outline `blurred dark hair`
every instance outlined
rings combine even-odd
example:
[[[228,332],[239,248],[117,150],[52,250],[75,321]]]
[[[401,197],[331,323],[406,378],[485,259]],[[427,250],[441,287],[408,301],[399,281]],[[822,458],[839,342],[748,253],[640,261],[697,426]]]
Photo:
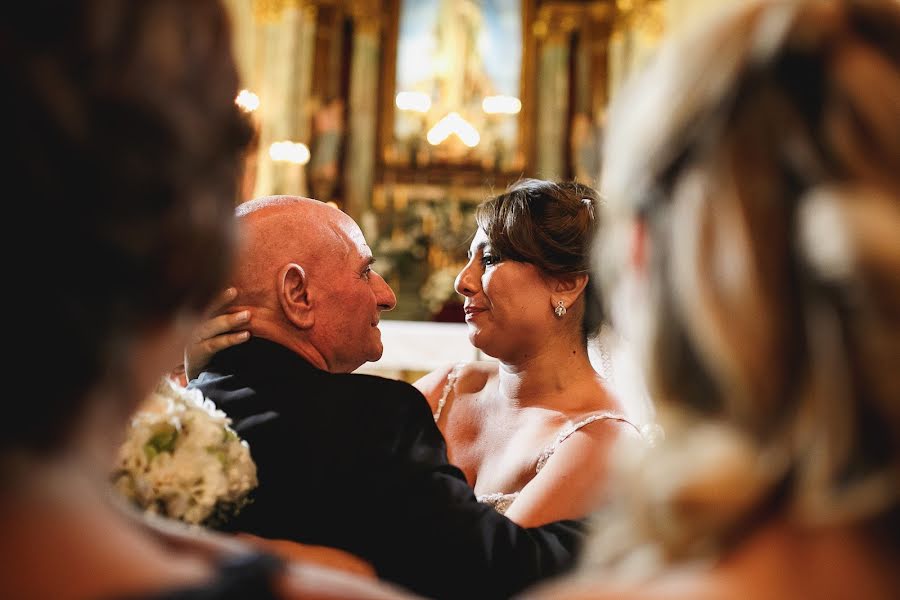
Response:
[[[485,231],[493,251],[502,258],[533,264],[549,276],[558,277],[590,273],[589,259],[591,244],[599,212],[600,196],[591,188],[575,182],[554,182],[535,179],[521,179],[510,186],[505,192],[479,205],[475,215],[478,226]],[[598,332],[602,320],[601,303],[595,299],[593,286],[589,284],[585,289],[584,297],[585,315],[583,322],[583,335],[588,337]]]
[[[8,223],[24,228],[37,250],[6,247],[7,260],[14,264],[19,302],[11,339],[17,344],[14,376],[34,385],[27,398],[7,401],[9,420],[0,445],[49,451],[60,445],[84,407],[88,395],[105,385],[128,386],[123,375],[124,358],[135,335],[171,320],[182,311],[200,311],[226,280],[231,264],[234,230],[233,210],[240,153],[251,131],[234,104],[237,82],[226,13],[217,0],[170,0],[55,2],[38,0],[10,3],[0,10],[0,69],[2,113],[6,116],[5,141],[10,157],[2,163],[2,180],[6,189]]]

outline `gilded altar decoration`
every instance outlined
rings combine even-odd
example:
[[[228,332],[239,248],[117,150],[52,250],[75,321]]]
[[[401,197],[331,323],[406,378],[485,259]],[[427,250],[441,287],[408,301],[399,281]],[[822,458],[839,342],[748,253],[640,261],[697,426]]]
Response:
[[[521,0],[403,0],[400,11],[397,47],[396,84],[392,159],[399,164],[423,165],[432,162],[456,163],[463,162],[483,164],[496,169],[511,169],[517,158],[522,82],[523,24]]]

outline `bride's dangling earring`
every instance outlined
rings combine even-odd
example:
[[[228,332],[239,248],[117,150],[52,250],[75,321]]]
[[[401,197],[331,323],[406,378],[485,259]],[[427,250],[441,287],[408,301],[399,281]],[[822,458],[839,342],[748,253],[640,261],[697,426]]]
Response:
[[[562,318],[566,314],[567,310],[562,300],[560,300],[557,305],[554,311],[558,318]]]

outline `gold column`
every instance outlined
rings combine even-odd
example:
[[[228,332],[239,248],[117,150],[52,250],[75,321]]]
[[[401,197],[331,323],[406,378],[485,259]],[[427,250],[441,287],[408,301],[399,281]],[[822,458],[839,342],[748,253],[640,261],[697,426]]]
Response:
[[[273,161],[268,153],[271,144],[278,141],[289,141],[309,144],[309,97],[312,78],[316,7],[300,0],[253,0],[255,25],[255,68],[260,106],[257,118],[259,125],[259,145],[257,159],[257,171],[254,196],[274,194],[306,194],[305,167],[297,164]]]
[[[285,127],[287,134],[286,139],[302,143],[309,147],[311,143],[311,106],[310,97],[314,64],[316,16],[317,8],[311,5],[306,5],[289,12],[290,22],[288,26],[294,30],[294,43],[290,72],[284,83],[286,87],[286,98]],[[290,163],[280,163],[284,169],[283,192],[307,197],[308,191],[306,165],[298,165]]]
[[[230,17],[232,32],[232,44],[241,82],[241,86],[255,92],[257,91],[255,56],[256,38],[256,24],[254,4],[245,0],[223,0]]]
[[[611,98],[617,89],[634,73],[641,69],[654,52],[662,38],[666,25],[666,3],[662,0],[616,0],[615,5],[616,11],[613,21],[613,29],[609,45],[609,93]]]
[[[537,72],[537,97],[535,165],[538,177],[549,179],[559,179],[566,176],[566,153],[570,88],[569,69],[571,36],[584,13],[585,9],[583,5],[571,3],[550,3],[541,7],[534,28],[534,32],[539,41]]]
[[[666,17],[667,29],[670,31],[681,29],[689,25],[698,18],[702,18],[709,13],[717,11],[728,5],[738,1],[743,2],[747,0],[666,0]]]
[[[380,34],[381,30],[380,3],[375,0],[360,0],[352,4],[353,31],[348,112],[348,130],[347,149],[344,171],[345,212],[360,220],[371,205],[375,165],[379,83],[381,43]]]
[[[602,163],[601,149],[608,93],[608,48],[615,8],[611,2],[595,2],[587,7],[584,15],[579,21],[576,33],[573,105],[573,114],[570,126],[569,145],[572,175],[580,182],[597,187]]]

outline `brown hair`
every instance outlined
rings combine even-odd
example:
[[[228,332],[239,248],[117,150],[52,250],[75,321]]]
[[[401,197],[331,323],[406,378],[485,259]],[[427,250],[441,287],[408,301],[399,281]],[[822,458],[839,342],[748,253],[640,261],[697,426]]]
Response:
[[[502,258],[533,264],[549,275],[555,277],[589,273],[589,258],[591,243],[596,226],[595,215],[599,209],[600,197],[594,189],[575,182],[555,182],[533,179],[521,179],[510,186],[505,192],[479,205],[475,214],[477,224],[487,234],[492,250]],[[586,308],[583,329],[585,337],[596,333],[601,323],[600,310],[593,310],[601,304],[594,299],[592,285],[585,287],[584,304]]]
[[[739,8],[717,27],[673,42],[611,114],[604,189],[614,201],[599,245],[598,273],[610,294],[620,279],[623,265],[610,262],[617,229],[642,220],[650,236],[650,300],[644,316],[650,323],[645,365],[652,394],[670,420],[669,438],[633,474],[641,483],[631,508],[640,513],[631,523],[669,559],[681,559],[738,539],[740,534],[777,510],[804,524],[881,522],[882,539],[897,552],[900,478],[900,22],[900,5],[885,1],[754,3]],[[591,551],[609,557],[609,540],[598,540]]]
[[[7,221],[31,229],[41,251],[14,253],[21,300],[10,338],[20,344],[12,377],[39,383],[38,398],[8,403],[12,412],[1,445],[49,451],[60,445],[80,414],[89,395],[104,386],[126,387],[123,362],[136,335],[185,311],[199,311],[225,282],[231,264],[237,168],[241,150],[249,138],[249,128],[234,105],[237,82],[226,15],[217,0],[143,0],[139,2],[105,0],[65,3],[35,0],[8,6],[0,23],[0,70],[2,114],[6,115],[5,144],[15,150],[0,166],[8,200]]]

